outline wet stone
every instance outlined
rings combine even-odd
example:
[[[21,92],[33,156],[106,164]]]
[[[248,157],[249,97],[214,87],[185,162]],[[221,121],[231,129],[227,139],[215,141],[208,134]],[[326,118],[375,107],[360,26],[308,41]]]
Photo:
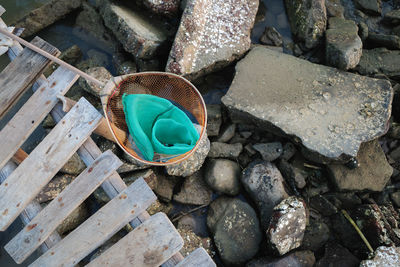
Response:
[[[365,260],[360,263],[360,267],[377,267],[381,266],[390,267],[395,267],[399,266],[400,258],[400,247],[391,247],[381,246],[376,249],[374,258],[370,260]]]
[[[70,159],[67,162],[60,170],[60,172],[67,174],[73,175],[77,175],[81,173],[82,171],[86,169],[86,166],[82,160],[78,155],[77,153],[74,153]]]
[[[283,146],[283,151],[281,156],[279,157],[282,159],[287,161],[289,160],[296,154],[297,150],[294,144],[289,142]]]
[[[157,186],[154,190],[154,191],[161,200],[168,202],[172,200],[173,194],[174,189],[176,184],[178,183],[178,179],[175,177],[170,176],[168,177],[162,174],[157,173],[158,181]]]
[[[254,143],[253,148],[260,153],[263,159],[263,160],[271,162],[277,159],[281,156],[283,152],[283,148],[281,143],[279,142],[274,142],[272,143],[261,143],[255,144]]]
[[[298,188],[301,189],[305,187],[306,185],[306,180],[307,174],[304,170],[304,169],[297,167],[283,159],[278,162],[278,168],[281,172],[284,177]]]
[[[113,77],[109,71],[103,67],[93,67],[95,68],[90,68],[85,71],[86,73],[95,78],[101,82],[105,84]],[[103,87],[99,86],[99,85],[87,80],[83,78],[79,78],[79,85],[86,91],[98,97],[100,97]]]
[[[241,170],[239,165],[235,162],[230,160],[222,159],[212,159],[208,160],[205,167],[204,178],[208,185],[214,190],[218,192],[223,193],[234,196],[238,194],[240,190],[240,182]]]
[[[330,216],[338,212],[337,208],[327,199],[324,196],[320,195],[316,195],[310,199],[310,207],[316,210],[321,214],[324,216]]]
[[[229,124],[227,127],[222,130],[220,135],[217,140],[218,142],[222,142],[225,143],[232,139],[234,137],[235,133],[236,125],[234,124]]]
[[[400,62],[400,51],[393,50],[389,50],[385,48],[377,48],[375,49],[367,50],[363,50],[362,56],[360,60],[359,64],[356,69],[360,74],[365,75],[374,75],[382,73],[391,78],[400,79],[400,65],[397,63]]]
[[[274,208],[269,226],[266,232],[268,241],[272,249],[281,255],[285,254],[291,250],[297,248],[301,245],[306,227],[307,221],[307,213],[304,201],[295,197],[289,197],[283,201]]]
[[[360,260],[350,253],[349,250],[336,243],[330,242],[325,247],[325,253],[323,257],[317,262],[316,267],[334,266],[338,266],[355,267],[359,266]]]
[[[285,133],[304,146],[310,152],[310,156],[317,162],[338,161],[344,162],[356,156],[362,142],[374,139],[386,133],[390,114],[393,91],[388,81],[369,78],[346,72],[341,72],[336,69],[311,63],[298,58],[261,47],[255,47],[236,66],[236,73],[228,93],[222,98],[222,102],[226,105],[234,122],[254,122],[260,129],[275,132]]]
[[[241,180],[245,189],[256,204],[260,212],[262,228],[267,228],[274,208],[278,204],[283,200],[289,196],[286,190],[284,180],[281,174],[275,165],[269,162],[257,161],[253,161],[243,172]]]
[[[58,174],[44,187],[36,198],[36,200],[40,203],[48,202],[49,201],[54,199],[55,198],[74,180],[75,176],[70,175],[66,174]]]
[[[208,136],[212,137],[213,136],[218,136],[222,122],[222,116],[221,105],[206,105],[207,111],[207,132]]]
[[[328,165],[330,176],[335,186],[340,190],[356,190],[360,191],[364,190],[377,191],[382,191],[389,180],[393,172],[393,168],[389,164],[383,151],[377,140],[375,140],[370,142],[364,143],[361,146],[357,160],[359,164],[358,168],[351,169],[341,164],[334,164]]]
[[[326,0],[325,3],[328,17],[344,17],[344,8],[341,3],[340,0]]]
[[[345,70],[351,69],[357,66],[360,60],[362,53],[362,43],[361,39],[358,35],[358,28],[354,21],[350,20],[346,20],[342,18],[338,18],[334,17],[329,19],[329,28],[326,32],[326,58],[329,65]]]
[[[287,266],[294,267],[313,267],[315,263],[315,257],[313,251],[297,251],[290,253],[279,258],[263,258],[250,261],[245,267],[289,267]]]
[[[370,43],[380,47],[385,47],[389,49],[400,49],[400,37],[395,35],[380,34],[370,33],[369,34],[367,40]]]
[[[213,249],[212,242],[211,238],[207,237],[201,237],[191,230],[186,228],[179,228],[177,229],[182,238],[184,242],[183,248],[179,252],[185,257],[187,256],[196,249],[201,247],[205,249],[210,256],[215,254],[215,253]]]
[[[354,0],[356,7],[357,7],[363,11],[373,15],[380,15],[382,10],[381,5],[381,0]]]
[[[71,231],[77,227],[86,220],[89,216],[89,214],[86,206],[85,203],[83,203],[75,209],[57,228],[56,231],[61,235]]]
[[[394,25],[399,25],[400,23],[400,9],[396,9],[398,10],[393,10],[386,13],[385,14],[383,20],[383,22]]]
[[[260,42],[265,45],[278,46],[282,46],[283,43],[281,34],[273,27],[266,27],[263,34],[260,38]]]
[[[396,191],[398,192],[391,193],[390,196],[393,203],[396,207],[400,208],[400,191]]]
[[[201,172],[196,172],[196,173],[186,178],[179,193],[178,193],[172,198],[177,202],[184,204],[199,205],[203,205],[211,203],[212,192],[207,186],[203,179],[203,176]]]
[[[325,243],[329,240],[330,236],[330,231],[328,225],[323,222],[322,221],[310,218],[310,220],[309,225],[307,225],[302,243],[301,247],[302,249],[306,249],[314,251],[316,251],[323,247]]]
[[[250,35],[255,19],[259,2],[256,0],[188,0],[181,21],[174,43],[171,50],[167,64],[166,71],[185,76],[192,79],[228,65],[246,52],[251,47]]]
[[[208,154],[208,157],[213,158],[227,158],[234,159],[238,157],[239,156],[243,149],[243,145],[240,143],[233,144],[229,144],[218,142],[212,142],[211,145],[210,150]]]

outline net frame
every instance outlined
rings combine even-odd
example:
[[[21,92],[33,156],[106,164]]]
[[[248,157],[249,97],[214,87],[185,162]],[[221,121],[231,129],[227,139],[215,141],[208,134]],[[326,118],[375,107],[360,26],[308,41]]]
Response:
[[[201,94],[193,84],[185,78],[174,73],[162,72],[143,72],[125,75],[112,78],[105,86],[100,97],[102,101],[104,114],[109,128],[116,142],[124,152],[137,161],[146,165],[161,166],[165,166],[179,163],[190,157],[198,148],[206,133],[207,119],[207,112],[204,100]],[[196,99],[199,114],[193,114],[191,108],[185,108],[189,105],[182,105],[198,122],[201,128],[199,136],[200,136],[192,150],[180,155],[176,155],[169,159],[166,159],[163,155],[155,154],[166,161],[148,161],[143,158],[131,148],[127,142],[129,139],[129,133],[126,126],[125,116],[122,117],[126,128],[121,129],[122,120],[120,119],[117,127],[112,107],[116,103],[112,103],[117,93],[117,97],[121,97],[123,93],[121,90],[122,86],[128,81],[137,79],[140,80],[143,79],[170,79],[183,84],[186,86],[177,88],[173,87],[168,89],[171,95],[174,91],[178,96],[188,94]],[[156,94],[150,93],[159,96],[175,102],[181,104],[182,102],[175,99],[171,99],[162,94]],[[155,90],[148,85],[143,87],[148,88],[151,93]],[[176,90],[185,90],[185,92],[179,91]],[[158,87],[158,91],[163,90]],[[119,110],[122,106],[122,102],[120,105]],[[120,114],[116,115],[121,117]],[[143,86],[143,84],[138,85]]]

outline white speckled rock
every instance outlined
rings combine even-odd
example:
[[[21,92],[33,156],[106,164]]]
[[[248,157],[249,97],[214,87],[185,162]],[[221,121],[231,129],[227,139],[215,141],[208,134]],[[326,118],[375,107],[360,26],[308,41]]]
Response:
[[[183,13],[180,26],[176,35],[174,43],[169,56],[166,71],[176,73],[192,79],[227,65],[245,53],[251,47],[250,35],[254,22],[258,7],[259,1],[255,0],[188,0],[184,13]]]
[[[376,254],[374,258],[370,260],[365,260],[360,263],[360,267],[383,267],[381,266],[390,267],[398,267],[400,263],[400,247],[388,247],[382,246],[377,248],[375,252]]]
[[[291,250],[300,246],[302,242],[307,222],[307,213],[305,203],[299,198],[293,196],[284,200],[274,208],[274,209],[267,233],[267,238],[271,247],[281,255],[285,254]]]
[[[179,10],[180,0],[144,0],[143,2],[145,6],[149,8],[152,12],[163,15],[167,16],[171,16],[175,15],[178,11]]]

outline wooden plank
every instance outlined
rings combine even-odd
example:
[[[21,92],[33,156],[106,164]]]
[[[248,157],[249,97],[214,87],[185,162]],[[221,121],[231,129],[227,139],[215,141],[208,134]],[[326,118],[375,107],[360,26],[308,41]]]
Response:
[[[101,115],[86,99],[82,98],[66,116],[44,139],[10,176],[6,180],[0,187],[0,231],[4,231],[40,191],[69,159],[89,136],[96,127],[100,121]]]
[[[43,71],[50,62],[49,60],[35,52],[27,48],[25,48],[17,57],[17,58],[10,63],[0,74],[0,119],[6,112],[12,106]],[[53,55],[58,55],[60,51],[38,37],[35,37],[31,43],[43,49]]]
[[[216,265],[214,262],[205,250],[204,248],[198,248],[187,256],[183,261],[176,265],[176,267],[196,267],[200,266],[205,267],[216,267]]]
[[[97,158],[95,162],[84,171],[66,188],[48,205],[20,232],[5,246],[5,249],[18,264],[22,263],[27,257],[37,249],[40,245],[57,227],[60,224],[105,180],[114,171],[123,163],[111,151],[107,151]]]
[[[48,79],[48,83],[39,88],[29,99],[0,132],[0,147],[2,148],[0,151],[0,169],[9,160],[10,160],[20,147],[46,116],[53,108],[58,101],[57,95],[64,95],[80,76],[66,69],[59,67]]]
[[[169,258],[179,251],[183,246],[183,240],[173,225],[164,213],[157,213],[123,238],[117,243],[87,265],[92,267],[103,266],[123,267],[128,266],[139,266],[148,267],[159,266]]]
[[[110,201],[98,211],[67,236],[61,241],[31,264],[31,267],[35,266],[39,267],[46,266],[74,266],[91,252],[102,244],[111,237],[131,220],[146,209],[152,202],[156,200],[156,197],[144,180],[140,178],[132,184],[125,190],[116,197]]]

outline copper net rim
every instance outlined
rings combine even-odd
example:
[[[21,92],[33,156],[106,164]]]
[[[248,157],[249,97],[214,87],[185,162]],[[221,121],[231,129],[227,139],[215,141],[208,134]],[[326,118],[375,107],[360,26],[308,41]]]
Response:
[[[193,84],[185,78],[174,73],[162,72],[142,72],[140,73],[130,74],[121,76],[122,80],[117,84],[115,82],[111,91],[108,95],[104,112],[108,126],[116,142],[124,152],[135,160],[145,165],[162,166],[177,164],[189,158],[198,148],[206,133],[207,119],[207,112],[204,100],[201,94]],[[147,161],[141,157],[127,145],[127,138],[121,138],[118,132],[122,130],[113,124],[116,120],[112,118],[118,117],[112,114],[113,99],[116,93],[122,95],[120,91],[122,86],[130,79],[140,78],[141,77],[146,77],[150,79],[153,77],[164,77],[170,79],[172,78],[182,82],[186,85],[186,93],[193,94],[196,100],[198,108],[200,108],[200,116],[193,115],[190,109],[186,109],[190,114],[196,118],[201,128],[200,136],[195,145],[190,151],[180,155],[176,155],[172,158],[164,162],[156,161]],[[125,130],[126,134],[129,135],[129,131]],[[180,100],[175,102],[181,104]],[[124,116],[123,122],[126,125]],[[121,125],[122,121],[123,120],[119,120]],[[159,96],[158,94],[153,94]],[[165,97],[163,98],[170,99]]]

